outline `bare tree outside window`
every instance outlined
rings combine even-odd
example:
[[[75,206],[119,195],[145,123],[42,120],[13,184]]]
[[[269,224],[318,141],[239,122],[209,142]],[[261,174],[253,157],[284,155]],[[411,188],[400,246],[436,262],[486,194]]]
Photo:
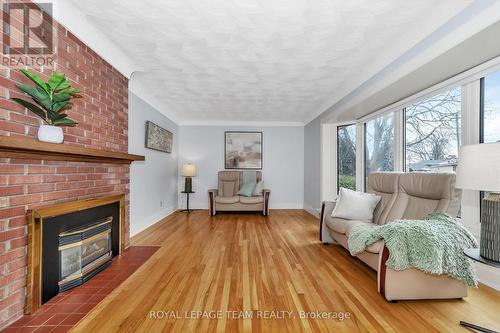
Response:
[[[337,167],[338,171],[337,178],[337,190],[341,187],[353,190],[356,190],[356,125],[348,125],[346,126],[339,126],[337,129]]]
[[[365,123],[365,176],[367,177],[370,173],[378,171],[394,171],[394,113],[390,113],[369,121]]]
[[[461,125],[461,88],[458,87],[436,95],[428,99],[413,104],[405,109],[405,137],[406,171],[424,171],[441,172],[454,171],[457,164],[458,153],[460,145]]]

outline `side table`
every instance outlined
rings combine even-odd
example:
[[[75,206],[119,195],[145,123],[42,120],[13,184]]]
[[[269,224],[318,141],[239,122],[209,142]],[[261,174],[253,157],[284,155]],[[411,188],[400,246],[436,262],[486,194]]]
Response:
[[[186,195],[186,208],[187,209],[181,210],[181,212],[185,212],[190,213],[192,210],[189,209],[189,198],[190,194],[196,193],[193,191],[182,191],[181,193],[187,194]]]
[[[468,249],[464,250],[464,254],[469,258],[473,260],[489,266],[500,268],[500,262],[493,261],[488,259],[481,256],[479,248],[474,248],[472,249]],[[489,333],[497,333],[499,332],[486,328],[473,324],[464,321],[460,321],[460,325],[466,327],[482,332]]]

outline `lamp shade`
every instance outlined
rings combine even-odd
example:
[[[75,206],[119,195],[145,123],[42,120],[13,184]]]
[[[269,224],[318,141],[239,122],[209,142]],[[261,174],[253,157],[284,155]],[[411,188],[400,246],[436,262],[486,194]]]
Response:
[[[461,147],[459,157],[456,173],[456,187],[462,189],[497,192],[500,191],[500,143],[487,143],[489,144],[466,145]]]
[[[196,167],[194,164],[188,163],[186,164],[184,164],[181,169],[181,176],[188,177],[195,177],[196,175]]]

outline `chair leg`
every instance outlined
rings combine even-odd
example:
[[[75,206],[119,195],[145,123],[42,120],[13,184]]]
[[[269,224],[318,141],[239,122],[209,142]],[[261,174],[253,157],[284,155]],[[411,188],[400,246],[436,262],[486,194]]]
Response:
[[[215,209],[214,194],[213,192],[209,191],[209,216],[215,216],[216,212]]]
[[[265,192],[264,195],[264,206],[263,215],[265,216],[269,216],[269,198],[270,192]]]

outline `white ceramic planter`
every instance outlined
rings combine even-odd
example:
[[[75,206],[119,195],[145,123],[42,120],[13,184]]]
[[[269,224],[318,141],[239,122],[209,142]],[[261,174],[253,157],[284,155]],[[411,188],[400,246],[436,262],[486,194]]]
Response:
[[[39,141],[53,143],[62,143],[64,140],[64,136],[62,128],[60,127],[48,125],[41,125],[39,128],[38,133],[38,137]]]

